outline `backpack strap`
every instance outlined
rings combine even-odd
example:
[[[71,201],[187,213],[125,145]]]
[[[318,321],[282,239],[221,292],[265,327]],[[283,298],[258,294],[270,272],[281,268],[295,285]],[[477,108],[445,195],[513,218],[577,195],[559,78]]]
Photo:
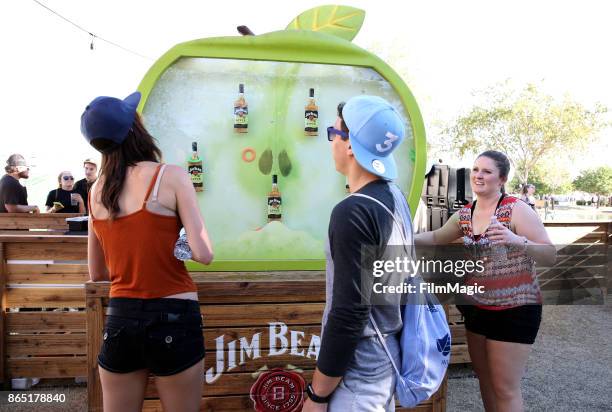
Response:
[[[377,325],[374,319],[371,310],[370,312],[370,320],[381,343],[398,377],[398,379],[401,379],[401,374],[389,350],[384,338]]]
[[[402,238],[403,244],[404,246],[408,246],[408,242],[405,233],[405,228],[403,224],[400,224],[395,216],[387,206],[377,199],[368,195],[363,194],[359,193],[354,193],[348,196],[355,196],[369,199],[379,204],[392,218],[394,222],[400,230],[400,234]]]

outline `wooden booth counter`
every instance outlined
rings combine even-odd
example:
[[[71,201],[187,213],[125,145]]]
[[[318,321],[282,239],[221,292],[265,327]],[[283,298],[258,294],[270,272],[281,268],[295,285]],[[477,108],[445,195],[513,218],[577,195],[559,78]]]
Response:
[[[245,411],[254,410],[254,402],[251,397],[250,392],[259,393],[257,389],[269,379],[274,377],[272,369],[281,368],[291,376],[300,375],[308,382],[312,377],[320,339],[320,325],[325,299],[325,286],[324,273],[315,271],[291,272],[239,272],[192,273],[198,292],[205,327],[204,331],[206,352],[205,363],[206,378],[201,405],[202,411]],[[102,411],[102,396],[97,367],[96,358],[102,339],[105,310],[108,303],[109,282],[99,282],[86,284],[87,316],[88,397],[90,411]],[[446,381],[437,394],[413,411],[445,411]],[[161,411],[161,406],[154,383],[156,378],[150,377],[146,392],[144,411]],[[289,398],[287,394],[280,391],[277,396]]]

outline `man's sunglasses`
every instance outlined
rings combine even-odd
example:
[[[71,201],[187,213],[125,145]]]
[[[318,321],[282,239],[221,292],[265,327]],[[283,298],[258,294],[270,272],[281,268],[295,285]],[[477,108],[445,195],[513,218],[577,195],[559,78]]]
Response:
[[[336,129],[332,126],[331,126],[327,128],[328,141],[332,142],[334,138],[336,135],[340,136],[342,140],[348,140],[350,135],[346,132],[341,130]]]
[[[72,176],[64,176],[61,178],[65,181],[72,180],[74,180],[74,177]]]

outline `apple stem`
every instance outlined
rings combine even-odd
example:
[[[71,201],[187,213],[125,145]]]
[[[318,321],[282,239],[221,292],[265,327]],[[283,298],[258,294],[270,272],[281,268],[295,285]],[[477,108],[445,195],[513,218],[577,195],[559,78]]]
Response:
[[[243,25],[237,27],[238,32],[244,36],[250,35],[251,36],[255,34],[247,27],[248,26]]]

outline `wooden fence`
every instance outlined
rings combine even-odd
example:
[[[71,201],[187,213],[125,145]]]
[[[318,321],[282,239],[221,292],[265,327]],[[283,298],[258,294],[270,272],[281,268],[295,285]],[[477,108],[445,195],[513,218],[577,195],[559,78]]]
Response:
[[[270,272],[242,273],[192,273],[196,284],[205,325],[204,334],[206,351],[205,366],[208,381],[204,384],[201,411],[245,411],[254,409],[254,403],[249,394],[257,379],[257,375],[271,369],[297,370],[307,382],[311,380],[316,362],[315,348],[319,343],[321,317],[325,303],[325,287],[324,274],[320,272]],[[105,313],[108,303],[109,284],[105,282],[87,283],[86,290],[87,297],[88,387],[89,411],[102,411],[102,396],[96,356],[101,343]],[[150,376],[145,395],[144,411],[162,411],[155,384],[155,378]],[[445,411],[446,383],[435,396],[412,411]],[[252,345],[249,353],[243,345]]]

